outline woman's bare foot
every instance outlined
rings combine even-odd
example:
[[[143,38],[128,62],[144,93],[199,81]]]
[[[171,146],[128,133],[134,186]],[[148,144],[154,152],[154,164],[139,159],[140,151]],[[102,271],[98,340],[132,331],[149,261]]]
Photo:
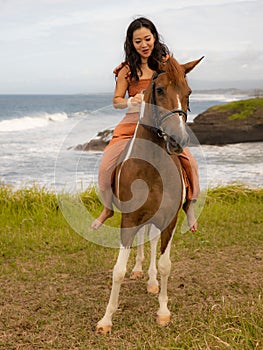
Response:
[[[193,232],[197,232],[197,228],[198,226],[195,216],[193,211],[193,213],[189,213],[190,210],[188,210],[187,215],[187,219],[190,231]]]
[[[95,219],[91,225],[91,227],[93,230],[97,230],[106,220],[114,215],[114,211],[111,209],[105,208],[105,206],[103,210],[97,219]]]
[[[184,211],[186,212],[188,224],[189,228],[191,232],[197,232],[197,229],[198,225],[195,216],[194,208],[194,204],[193,201],[187,200],[183,206]]]
[[[187,214],[187,219],[190,231],[193,232],[197,232],[197,225],[198,227],[196,219],[191,219],[193,218],[189,219]]]

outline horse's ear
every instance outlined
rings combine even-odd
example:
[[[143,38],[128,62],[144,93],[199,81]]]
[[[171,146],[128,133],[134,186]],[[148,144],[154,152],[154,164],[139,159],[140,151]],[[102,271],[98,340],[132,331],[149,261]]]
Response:
[[[182,64],[183,69],[184,67],[185,74],[187,74],[201,61],[204,57],[203,55],[201,58],[184,64]]]

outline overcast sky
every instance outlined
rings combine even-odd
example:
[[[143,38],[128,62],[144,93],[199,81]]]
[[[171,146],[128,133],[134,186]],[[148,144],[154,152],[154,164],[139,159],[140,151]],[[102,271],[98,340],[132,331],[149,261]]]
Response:
[[[189,74],[189,81],[195,88],[228,87],[224,85],[227,80],[237,87],[242,87],[240,82],[245,81],[253,87],[263,87],[263,0],[159,0],[105,1],[97,0],[0,0],[0,82],[0,93],[66,93],[111,92],[114,88],[113,68],[121,62],[124,56],[123,45],[127,27],[132,20],[139,15],[146,16],[154,22],[162,37],[179,62],[183,63],[204,55],[206,59]]]

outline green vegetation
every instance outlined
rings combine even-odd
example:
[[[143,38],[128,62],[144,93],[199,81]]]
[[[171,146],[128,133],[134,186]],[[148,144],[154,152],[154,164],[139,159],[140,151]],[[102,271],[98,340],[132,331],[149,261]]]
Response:
[[[9,187],[0,185],[0,349],[86,349],[164,349],[182,350],[213,349],[254,350],[263,348],[263,237],[262,233],[263,217],[263,189],[252,190],[241,186],[228,186],[209,190],[204,208],[199,219],[199,231],[195,233],[176,231],[171,252],[172,271],[169,281],[168,294],[172,320],[168,327],[160,328],[155,321],[158,302],[157,297],[146,295],[147,272],[142,280],[131,281],[128,274],[121,289],[119,309],[114,317],[112,334],[106,337],[95,336],[94,331],[97,321],[103,316],[110,292],[112,270],[119,250],[95,245],[74,232],[63,217],[55,194],[36,187],[14,191]],[[80,195],[82,201],[95,215],[101,207],[95,191],[90,190]],[[134,249],[128,267],[128,273],[132,269],[136,252]],[[145,273],[148,269],[149,255],[147,242],[146,247]],[[111,223],[115,224],[119,222],[118,214]],[[183,220],[182,213],[179,222]]]
[[[254,112],[258,109],[262,110],[262,114],[263,112],[263,98],[254,98],[252,99],[242,100],[233,102],[218,106],[211,107],[210,110],[226,112],[232,112],[231,116],[229,116],[229,120],[244,119],[253,116]]]

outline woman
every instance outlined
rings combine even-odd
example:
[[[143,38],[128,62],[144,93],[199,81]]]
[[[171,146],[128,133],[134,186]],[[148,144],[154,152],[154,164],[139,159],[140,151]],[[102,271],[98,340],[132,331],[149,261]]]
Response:
[[[125,61],[114,70],[117,80],[113,100],[113,104],[115,108],[128,108],[128,111],[123,119],[115,128],[112,139],[106,148],[100,164],[98,181],[104,206],[103,210],[97,219],[92,223],[91,227],[95,230],[99,228],[103,222],[114,214],[112,203],[112,176],[121,153],[134,134],[139,115],[138,110],[143,98],[141,92],[147,88],[154,72],[158,67],[158,63],[164,60],[169,55],[169,51],[165,44],[160,41],[159,35],[153,23],[145,18],[141,17],[136,19],[129,25],[124,46],[125,52]],[[187,200],[184,209],[187,214],[188,224],[192,232],[197,231],[197,225],[194,214],[193,203],[197,198],[199,191],[197,164],[188,149],[184,149],[184,152],[180,156],[180,160],[182,165],[187,191]],[[125,98],[127,91],[129,97]]]

